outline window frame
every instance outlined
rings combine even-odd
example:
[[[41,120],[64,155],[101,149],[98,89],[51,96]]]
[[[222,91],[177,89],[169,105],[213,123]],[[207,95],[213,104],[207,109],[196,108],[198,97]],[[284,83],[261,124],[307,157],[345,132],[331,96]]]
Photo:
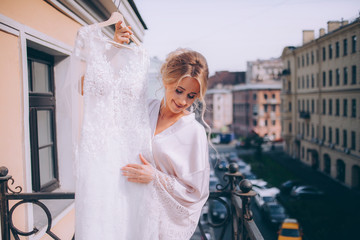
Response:
[[[28,77],[29,85],[28,93],[29,101],[29,124],[30,138],[31,160],[32,187],[34,192],[49,192],[59,187],[59,171],[58,162],[57,145],[56,122],[56,105],[55,90],[54,67],[54,57],[50,55],[31,48],[27,48],[27,65],[29,73]],[[53,173],[54,178],[42,186],[40,180],[40,167],[38,133],[38,129],[37,112],[43,110],[50,110],[51,124],[50,130],[52,133],[52,155]],[[41,93],[33,92],[30,85],[33,81],[33,71],[31,62],[36,62],[48,65],[49,67],[49,93]]]

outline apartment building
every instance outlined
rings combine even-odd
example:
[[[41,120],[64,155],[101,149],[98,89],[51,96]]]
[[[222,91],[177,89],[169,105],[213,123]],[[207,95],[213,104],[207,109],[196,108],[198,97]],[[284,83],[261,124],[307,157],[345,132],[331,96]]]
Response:
[[[22,188],[22,193],[53,192],[75,192],[75,180],[73,166],[72,126],[80,123],[77,117],[78,113],[72,112],[72,106],[79,101],[70,97],[69,89],[64,86],[70,64],[70,58],[78,29],[82,26],[107,20],[113,12],[119,11],[125,17],[127,25],[131,25],[135,36],[142,42],[146,26],[132,0],[73,1],[63,0],[28,0],[24,1],[0,0],[0,72],[1,76],[0,87],[3,93],[0,97],[0,162],[0,166],[5,166],[8,170],[14,181],[11,189],[18,190],[17,186]],[[30,232],[35,228],[39,229],[32,236],[25,239],[50,239],[46,233],[48,221],[44,212],[34,204],[24,204],[16,209],[11,221],[14,226],[24,232]],[[74,233],[75,224],[73,200],[49,200],[44,202],[52,214],[52,230],[61,239],[71,239]],[[112,39],[115,27],[110,26],[103,29],[105,35]],[[14,206],[14,201],[10,201],[10,207]]]
[[[360,189],[360,77],[359,73],[360,63],[360,47],[359,43],[360,31],[360,19],[358,18],[350,22],[346,21],[328,21],[327,33],[322,27],[319,32],[319,37],[315,39],[314,30],[303,30],[303,45],[298,47],[285,47],[281,57],[284,67],[282,78],[283,84],[281,97],[282,103],[282,135],[285,141],[285,149],[287,153],[349,187]]]
[[[232,90],[233,96],[233,129],[236,136],[246,136],[252,131],[256,132],[259,136],[263,137],[267,140],[273,141],[281,138],[280,106],[280,97],[281,83],[274,83],[272,84],[242,84],[234,86]]]
[[[246,79],[246,83],[265,83],[265,84],[269,81],[280,81],[280,77],[283,69],[283,63],[281,59],[279,58],[273,58],[269,59],[259,59],[255,61],[248,61],[247,64]]]

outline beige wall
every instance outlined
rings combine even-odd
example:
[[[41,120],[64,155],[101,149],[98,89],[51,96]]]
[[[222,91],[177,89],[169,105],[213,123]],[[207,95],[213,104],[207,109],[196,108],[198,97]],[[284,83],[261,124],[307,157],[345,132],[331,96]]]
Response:
[[[41,32],[50,36],[69,45],[73,45],[76,34],[78,29],[80,25],[44,1],[40,0],[0,0],[0,13],[23,24]]]

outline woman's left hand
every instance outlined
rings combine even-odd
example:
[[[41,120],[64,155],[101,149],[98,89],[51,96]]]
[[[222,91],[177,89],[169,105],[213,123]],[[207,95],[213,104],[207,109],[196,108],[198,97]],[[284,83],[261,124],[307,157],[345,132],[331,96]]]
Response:
[[[148,183],[152,181],[154,177],[154,170],[150,163],[140,154],[139,156],[141,161],[144,164],[128,164],[122,168],[120,169],[123,171],[123,175],[127,177],[129,182],[142,183]]]

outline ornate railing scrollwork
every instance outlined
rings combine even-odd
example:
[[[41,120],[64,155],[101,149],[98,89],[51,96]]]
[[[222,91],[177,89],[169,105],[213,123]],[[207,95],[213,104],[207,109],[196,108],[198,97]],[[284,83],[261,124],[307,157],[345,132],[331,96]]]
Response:
[[[19,186],[15,186],[16,191],[10,188],[9,183],[12,185],[14,184],[14,180],[12,176],[8,175],[8,169],[5,167],[0,167],[0,194],[1,226],[1,239],[6,240],[11,240],[10,231],[15,240],[20,240],[19,236],[30,236],[35,234],[40,231],[35,226],[32,231],[26,232],[21,230],[16,227],[13,221],[13,216],[14,212],[19,206],[23,204],[30,203],[34,204],[38,206],[45,212],[47,219],[47,226],[45,231],[52,239],[57,240],[61,239],[51,231],[52,225],[52,217],[51,213],[46,205],[38,200],[51,199],[74,199],[75,193],[21,193],[23,189]],[[9,200],[21,200],[12,206],[9,211]]]

